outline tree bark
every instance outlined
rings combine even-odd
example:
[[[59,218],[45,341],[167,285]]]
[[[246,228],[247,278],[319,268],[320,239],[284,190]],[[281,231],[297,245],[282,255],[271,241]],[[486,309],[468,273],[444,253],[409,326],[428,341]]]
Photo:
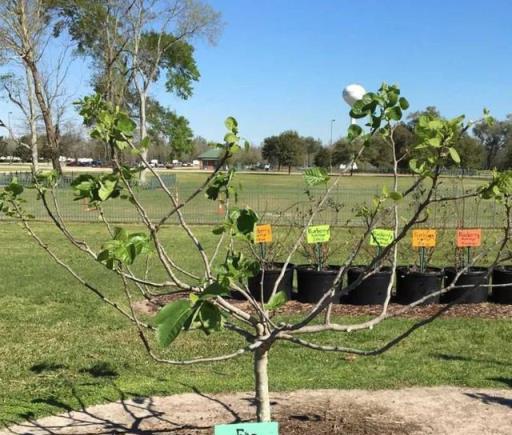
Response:
[[[140,140],[141,142],[146,138],[147,134],[146,117],[146,113],[147,97],[145,91],[139,91],[140,107],[139,106]],[[144,184],[147,182],[148,177],[149,173],[148,169],[144,168],[140,174],[140,182]],[[146,161],[148,158],[148,149],[142,151],[142,156]]]
[[[50,106],[45,96],[43,86],[43,81],[40,72],[36,63],[36,58],[34,52],[34,48],[28,30],[30,25],[27,21],[27,17],[23,2],[20,2],[21,7],[18,13],[20,16],[19,20],[20,26],[20,36],[22,40],[23,53],[20,55],[25,67],[29,69],[33,83],[33,87],[36,99],[40,109],[44,121],[47,139],[51,154],[52,165],[59,175],[62,174],[62,170],[59,158],[59,143],[58,134],[54,125]]]
[[[269,394],[268,375],[268,349],[258,348],[254,353],[254,364],[255,384],[257,415],[258,422],[269,422],[271,419],[270,398]]]
[[[31,76],[29,71],[25,69],[27,88],[27,95],[29,110],[28,112],[29,116],[30,138],[31,157],[33,174],[36,174],[38,170],[38,156],[37,137],[37,124],[36,126],[37,119],[37,115],[35,107],[34,92],[33,84]]]
[[[59,158],[60,157],[59,152],[58,135],[54,125],[50,107],[49,107],[43,94],[42,85],[42,81],[37,67],[33,60],[26,58],[26,62],[31,72],[34,86],[35,95],[42,114],[43,120],[44,121],[48,144],[50,148],[52,165],[59,175],[62,174],[62,170]]]

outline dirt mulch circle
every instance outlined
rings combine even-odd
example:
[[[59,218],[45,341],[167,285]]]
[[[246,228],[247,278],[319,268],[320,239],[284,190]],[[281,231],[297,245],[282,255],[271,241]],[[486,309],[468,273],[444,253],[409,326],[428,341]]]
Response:
[[[458,318],[463,317],[468,318],[499,319],[512,319],[512,305],[504,305],[492,303],[481,303],[479,304],[458,304],[453,306],[446,312],[441,315],[441,318]],[[332,314],[343,316],[355,316],[376,315],[380,314],[382,310],[382,306],[378,305],[372,305],[360,306],[344,304],[333,304]],[[157,298],[154,303],[145,300],[135,303],[136,310],[144,314],[154,314],[164,305],[173,300],[183,297],[182,295],[170,295]],[[401,318],[413,318],[421,319],[430,317],[439,311],[445,305],[441,304],[433,304],[415,307],[400,315]],[[289,301],[276,312],[279,314],[304,314],[308,312],[313,308],[313,304],[305,304],[295,301]],[[394,304],[389,304],[388,313],[395,313],[403,309],[404,305]],[[235,305],[246,310],[251,308],[247,302],[235,300],[229,300]]]
[[[374,391],[360,390],[334,390],[300,391],[272,394],[273,418],[279,422],[281,435],[329,435],[344,434],[361,435],[378,434],[382,435],[447,434],[453,435],[510,434],[512,426],[512,390],[437,387]],[[7,431],[0,431],[0,435],[15,434],[35,435],[48,434],[156,434],[201,435],[213,434],[213,424],[249,421],[254,417],[254,405],[251,395],[242,393],[209,396],[202,394],[187,394],[165,397],[140,398],[91,407],[81,411],[71,412],[10,427]]]

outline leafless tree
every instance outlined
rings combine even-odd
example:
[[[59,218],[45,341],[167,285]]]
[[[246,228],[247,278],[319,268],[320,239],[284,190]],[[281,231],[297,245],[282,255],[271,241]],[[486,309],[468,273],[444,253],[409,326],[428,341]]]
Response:
[[[1,0],[0,5],[0,43],[1,49],[7,58],[20,63],[26,71],[27,83],[31,84],[29,94],[33,91],[33,95],[38,106],[38,110],[44,123],[46,135],[51,154],[52,166],[60,173],[62,172],[59,157],[59,136],[57,120],[55,109],[52,105],[52,96],[48,95],[45,85],[45,76],[41,67],[48,43],[52,36],[52,17],[47,4],[44,0]]]

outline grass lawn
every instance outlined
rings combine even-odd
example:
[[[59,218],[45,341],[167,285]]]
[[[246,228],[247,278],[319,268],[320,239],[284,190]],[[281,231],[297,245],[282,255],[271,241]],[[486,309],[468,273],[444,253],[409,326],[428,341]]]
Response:
[[[252,389],[251,360],[247,355],[228,362],[182,368],[159,365],[149,360],[129,323],[99,301],[97,297],[83,289],[28,238],[17,225],[4,222],[0,226],[0,342],[0,421],[6,423],[25,418],[61,412],[65,409],[109,401],[132,395],[168,394],[191,391],[196,388],[204,392],[237,391]],[[510,321],[474,319],[443,319],[416,332],[407,340],[383,356],[366,358],[346,359],[341,355],[299,349],[288,344],[279,344],[272,349],[270,361],[271,389],[275,391],[303,388],[394,388],[416,385],[455,385],[479,387],[502,387],[511,380],[510,365],[512,325]],[[117,279],[97,263],[76,254],[69,245],[60,243],[60,236],[48,225],[40,223],[33,225],[51,246],[59,246],[58,252],[84,275],[102,288],[109,297],[124,303]],[[196,355],[212,355],[232,349],[240,341],[230,342],[228,333],[215,334],[208,339],[198,333],[183,334],[166,354],[176,358]],[[316,337],[319,341],[366,347],[372,347],[387,340],[406,328],[412,320],[397,319],[389,321],[373,331],[337,336],[326,334]],[[176,227],[167,227],[169,252],[185,267],[196,267],[200,259],[191,251],[183,233]],[[98,246],[107,237],[102,227],[95,224],[83,224],[70,227]],[[208,227],[197,227],[197,232],[207,250],[212,250],[215,242]],[[447,254],[440,250],[439,261]]]
[[[301,174],[239,173],[235,178],[241,186],[239,194],[239,205],[251,207],[268,222],[283,224],[296,220],[298,215],[307,211],[310,205],[304,192],[305,184]],[[316,218],[316,223],[328,223],[333,225],[361,226],[362,218],[354,217],[354,210],[361,206],[370,204],[374,195],[382,193],[383,186],[391,187],[393,180],[391,176],[368,175],[342,176],[331,195],[330,200],[331,207]],[[466,226],[500,227],[503,222],[502,207],[491,201],[472,199],[431,206],[427,225],[438,227],[454,227],[463,220]],[[182,210],[187,220],[190,224],[214,224],[222,221],[223,211],[218,202],[206,200],[204,195],[200,194]],[[66,220],[96,222],[99,218],[96,212],[88,208],[84,201],[75,202],[72,190],[68,188],[62,188],[57,192],[62,214]],[[170,201],[161,189],[148,190],[136,189],[140,201],[146,206],[149,216],[156,220],[170,208]],[[136,223],[140,221],[137,211],[126,201],[118,200],[105,203],[105,213],[112,221]],[[470,177],[464,180],[464,184],[456,177],[443,177],[438,195],[454,196],[464,190],[473,189],[485,182],[484,178]],[[177,188],[180,200],[186,198],[204,181],[207,174],[202,172],[175,171],[177,179]],[[24,194],[28,201],[27,209],[39,219],[46,219],[46,214],[41,204],[35,200],[35,192],[29,190]],[[412,213],[412,205],[410,197],[400,203],[401,214],[406,217]],[[399,180],[400,189],[404,190],[414,181],[412,176],[401,176]],[[384,216],[381,225],[389,225]],[[175,215],[170,222],[178,223]],[[317,193],[321,192],[322,188],[316,188]]]

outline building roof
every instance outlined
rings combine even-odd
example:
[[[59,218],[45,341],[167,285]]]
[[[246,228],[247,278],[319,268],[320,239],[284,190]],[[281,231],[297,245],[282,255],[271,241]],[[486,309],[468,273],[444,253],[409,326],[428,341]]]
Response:
[[[201,154],[196,158],[199,160],[220,160],[221,157],[223,153],[223,150],[219,148],[211,148]]]

